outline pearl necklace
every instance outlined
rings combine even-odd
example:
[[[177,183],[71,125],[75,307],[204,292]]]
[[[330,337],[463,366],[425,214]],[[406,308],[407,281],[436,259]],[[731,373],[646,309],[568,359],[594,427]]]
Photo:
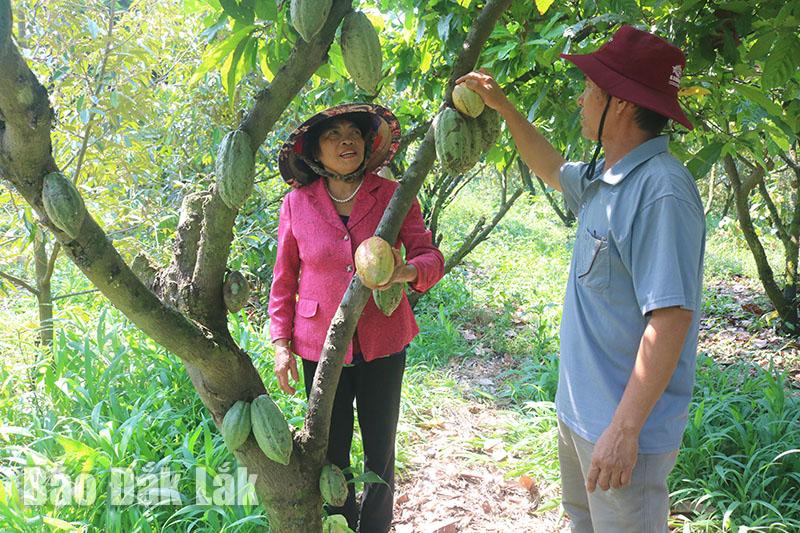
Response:
[[[340,199],[334,196],[331,192],[326,181],[325,187],[328,194],[331,199],[335,202],[342,204],[346,203],[352,200],[356,195],[362,186],[364,182],[363,178],[361,182],[351,195],[344,199]]]

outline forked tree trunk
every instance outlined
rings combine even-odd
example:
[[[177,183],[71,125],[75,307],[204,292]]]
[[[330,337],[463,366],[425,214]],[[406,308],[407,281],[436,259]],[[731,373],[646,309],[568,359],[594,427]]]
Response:
[[[728,153],[723,160],[726,171],[732,184],[738,221],[741,230],[756,263],[758,275],[768,297],[780,316],[785,332],[797,336],[800,332],[800,323],[798,313],[797,288],[798,280],[798,247],[797,243],[800,231],[800,202],[797,192],[800,187],[800,167],[797,171],[792,213],[792,220],[787,230],[773,204],[770,208],[773,224],[775,224],[784,247],[784,263],[785,285],[781,288],[776,279],[762,243],[755,228],[750,211],[751,207],[750,195],[756,188],[763,187],[765,169],[760,166],[753,166],[747,175],[741,174],[732,156]],[[761,191],[769,205],[768,194]]]
[[[11,38],[12,21],[10,0],[0,0],[0,175],[11,182],[55,236],[67,255],[100,291],[142,331],[182,360],[194,387],[218,427],[235,400],[251,401],[267,391],[248,354],[239,348],[229,334],[222,287],[237,211],[224,205],[215,187],[184,197],[171,263],[161,268],[141,256],[129,267],[88,212],[77,235],[72,239],[50,221],[42,205],[43,176],[59,169],[52,156],[50,133],[52,116],[46,91],[27,66]],[[272,530],[281,533],[310,533],[321,530],[321,498],[318,487],[319,474],[326,458],[332,404],[347,345],[370,292],[354,277],[332,322],[312,388],[304,429],[295,435],[289,464],[284,466],[267,459],[252,436],[233,453],[255,478],[255,490],[267,512]],[[255,152],[288,105],[324,61],[340,22],[351,9],[351,0],[336,0],[323,29],[308,43],[298,39],[292,54],[268,87],[257,95],[254,106],[239,127],[249,135]],[[433,132],[429,129],[375,233],[393,243],[412,201],[434,161]],[[472,28],[453,69],[448,87],[447,100],[455,79],[474,68],[481,49],[496,22],[512,0],[489,0]]]

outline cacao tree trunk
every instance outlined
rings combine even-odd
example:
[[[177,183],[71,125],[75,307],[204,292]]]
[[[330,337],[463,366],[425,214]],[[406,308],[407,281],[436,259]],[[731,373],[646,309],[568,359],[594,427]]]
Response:
[[[763,246],[754,226],[750,211],[750,194],[762,181],[766,170],[760,166],[753,166],[750,174],[745,176],[740,173],[733,158],[730,154],[725,154],[723,161],[728,176],[733,186],[735,203],[739,225],[756,263],[758,275],[768,297],[774,306],[780,317],[785,331],[796,336],[800,331],[798,321],[797,298],[797,266],[796,251],[786,248],[785,263],[787,285],[782,289],[777,282]]]
[[[47,253],[45,236],[42,231],[37,231],[34,240],[34,250],[35,274],[37,293],[36,293],[39,315],[39,341],[42,347],[48,348],[52,348],[54,332],[53,315],[53,303],[51,287],[52,270],[49,269],[50,259]],[[57,250],[52,251],[56,254]]]

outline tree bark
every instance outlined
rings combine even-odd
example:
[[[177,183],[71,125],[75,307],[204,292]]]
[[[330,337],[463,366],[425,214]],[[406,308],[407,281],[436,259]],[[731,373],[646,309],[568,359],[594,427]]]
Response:
[[[558,204],[557,200],[552,197],[545,184],[538,176],[535,176],[542,189],[542,191],[551,207],[556,214],[565,226],[570,227],[574,224],[575,220],[574,214],[566,208],[562,209]],[[531,171],[523,161],[519,158],[518,165],[523,181],[530,192],[534,195],[536,194],[536,189],[531,177]]]
[[[36,294],[39,314],[39,342],[42,347],[47,348],[52,348],[54,335],[53,312],[53,302],[51,288],[52,271],[49,267],[50,263],[46,248],[46,241],[42,231],[37,231],[34,240],[34,251],[35,273],[37,290]],[[53,249],[53,255],[57,254],[59,250]]]
[[[722,160],[729,178],[733,186],[737,215],[742,232],[755,260],[759,277],[767,295],[775,307],[782,320],[796,333],[797,312],[794,302],[788,301],[775,279],[773,271],[767,258],[766,253],[755,229],[750,212],[750,206],[749,195],[763,177],[765,170],[759,166],[754,167],[749,175],[743,178],[740,174],[733,158],[730,154],[726,154]]]

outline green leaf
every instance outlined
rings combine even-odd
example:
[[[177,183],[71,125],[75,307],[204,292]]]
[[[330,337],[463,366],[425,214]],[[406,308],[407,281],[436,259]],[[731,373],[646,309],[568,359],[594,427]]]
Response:
[[[770,99],[769,96],[757,88],[752,86],[737,84],[734,86],[735,90],[749,100],[758,105],[773,116],[781,117],[783,113],[781,107]]]
[[[189,84],[195,84],[205,73],[223,63],[223,62],[239,44],[243,39],[251,34],[255,30],[255,26],[249,25],[232,34],[227,38],[205,52],[203,61],[191,79]]]
[[[231,106],[234,103],[235,91],[237,83],[244,73],[244,69],[239,70],[239,65],[246,47],[250,44],[253,39],[248,35],[239,42],[234,51],[223,66],[221,71],[223,86],[226,89]]]
[[[764,72],[762,78],[762,84],[764,88],[771,89],[781,88],[788,80],[797,75],[797,71],[800,66],[800,39],[795,35],[785,35],[777,41],[772,51],[764,64]]]
[[[554,0],[535,0],[535,3],[540,15],[544,15],[554,2]]]
[[[762,60],[767,57],[767,55],[773,44],[775,42],[773,34],[760,37],[753,45],[748,52],[748,58],[751,60]]]
[[[224,12],[235,20],[248,24],[252,24],[254,20],[254,7],[252,1],[242,0],[219,0]]]
[[[686,165],[693,177],[697,180],[703,177],[709,172],[711,168],[719,159],[724,143],[714,142],[701,149],[692,159],[688,161]]]
[[[267,57],[268,51],[265,44],[258,56],[258,64],[261,71],[264,77],[268,82],[272,82],[274,75],[269,66],[267,62]]]
[[[278,9],[276,2],[273,0],[255,0],[255,15],[261,20],[273,21],[277,19]]]
[[[374,472],[370,471],[367,471],[362,474],[350,480],[348,483],[356,483],[358,482],[369,483],[388,484],[383,479]]]
[[[43,523],[53,528],[64,531],[77,531],[77,528],[72,524],[64,520],[57,518],[49,516],[43,516],[42,519]]]

